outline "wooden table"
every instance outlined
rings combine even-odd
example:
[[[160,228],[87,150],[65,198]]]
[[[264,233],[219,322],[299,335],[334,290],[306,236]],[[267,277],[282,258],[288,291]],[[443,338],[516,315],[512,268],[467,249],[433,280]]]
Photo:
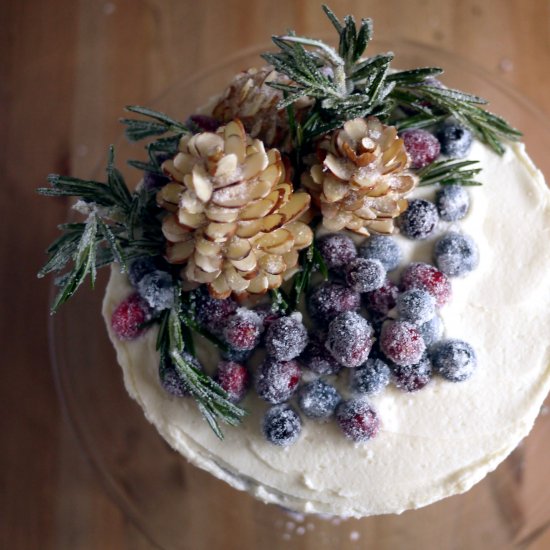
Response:
[[[124,104],[144,104],[182,75],[190,75],[233,51],[266,41],[268,36],[290,27],[309,35],[331,31],[316,2],[289,0],[248,2],[231,0],[198,3],[185,0],[81,0],[4,0],[1,5],[0,64],[1,115],[0,162],[4,197],[1,203],[1,320],[3,381],[0,388],[2,448],[0,455],[0,549],[142,549],[151,547],[107,496],[81,454],[59,408],[52,379],[47,336],[48,283],[36,280],[35,273],[44,261],[43,250],[56,234],[55,226],[64,220],[67,202],[40,198],[33,192],[51,171],[89,177],[106,151],[105,147],[121,133],[117,122]],[[510,84],[550,115],[550,0],[446,0],[365,2],[332,0],[332,8],[339,14],[374,17],[377,37],[400,36],[456,53]],[[550,548],[550,530],[542,530],[528,544],[529,549]],[[481,540],[475,548],[493,548]],[[310,548],[295,539],[296,548]]]

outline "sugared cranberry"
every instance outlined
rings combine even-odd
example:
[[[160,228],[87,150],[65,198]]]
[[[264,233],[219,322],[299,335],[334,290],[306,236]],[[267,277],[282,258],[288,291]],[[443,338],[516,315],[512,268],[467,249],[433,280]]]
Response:
[[[407,237],[414,240],[422,240],[428,238],[434,231],[437,225],[439,218],[437,209],[435,205],[429,201],[418,199],[409,201],[408,207],[398,219],[397,222],[402,234]]]
[[[259,396],[270,403],[275,404],[281,403],[288,400],[295,392],[301,377],[301,370],[297,362],[293,360],[289,361],[278,361],[271,359],[267,359],[260,367],[257,372],[255,383],[256,390]]]
[[[252,350],[258,345],[260,336],[263,329],[262,321],[259,315],[253,311],[245,308],[239,308],[234,314],[230,316],[223,330],[223,335],[226,341],[229,345],[237,350]]]
[[[360,293],[364,293],[369,292],[381,287],[384,283],[386,275],[386,271],[380,261],[376,259],[358,258],[349,263],[346,269],[346,282],[350,288]]]
[[[267,331],[265,339],[265,345],[268,355],[277,360],[286,361],[293,359],[302,353],[307,345],[308,341],[308,335],[307,330],[302,321],[301,314],[297,313],[290,316],[279,318],[270,325]]]
[[[269,409],[262,420],[262,431],[266,440],[275,445],[282,446],[288,446],[296,442],[300,435],[302,426],[301,420],[299,416],[293,408],[286,405],[277,405]]]
[[[220,335],[229,318],[237,310],[237,303],[231,298],[220,300],[211,297],[205,289],[196,292],[196,316],[200,324],[215,334]]]
[[[331,282],[326,282],[315,289],[310,296],[308,304],[311,315],[321,324],[326,324],[339,314],[346,311],[354,311],[359,309],[361,302],[360,294],[357,292],[345,286]]]
[[[246,367],[234,361],[221,361],[218,365],[218,369],[215,378],[221,387],[227,392],[229,400],[234,403],[237,403],[244,398],[250,384],[250,374]]]
[[[150,310],[146,302],[136,293],[134,293],[120,303],[113,312],[111,319],[111,326],[116,336],[121,340],[132,340],[144,333],[143,325],[150,317]]]
[[[319,251],[328,268],[337,270],[344,267],[357,256],[357,251],[354,242],[349,236],[342,234],[328,234],[320,238],[316,244]]]
[[[440,154],[440,144],[437,138],[426,130],[420,129],[405,130],[401,135],[405,145],[405,148],[411,160],[411,165],[413,169],[420,169],[434,162]]]
[[[432,369],[431,364],[428,358],[424,355],[419,362],[413,365],[404,366],[394,365],[392,370],[396,387],[397,387],[408,392],[412,392],[420,390],[428,384],[432,377]]]
[[[366,294],[365,301],[366,306],[370,311],[379,315],[385,316],[390,310],[396,306],[396,302],[399,291],[397,285],[390,280],[388,278],[381,287],[373,291]]]
[[[403,290],[407,290],[416,288],[425,290],[434,296],[438,307],[442,307],[450,300],[452,291],[450,282],[446,275],[433,266],[425,263],[412,263],[407,267],[402,276],[401,281],[401,286]]]
[[[326,375],[336,374],[342,369],[342,365],[337,362],[329,351],[326,349],[325,345],[326,335],[315,335],[310,337],[309,342],[306,348],[299,358],[300,363],[305,367],[317,374]]]
[[[220,121],[211,116],[207,115],[199,114],[195,114],[188,117],[187,123],[190,127],[194,133],[207,132],[215,132],[221,125]]]
[[[384,324],[381,334],[380,343],[381,350],[386,356],[389,359],[398,365],[412,365],[419,362],[425,350],[425,345],[419,329],[410,323],[399,321],[391,321]]]
[[[376,411],[363,399],[355,399],[343,402],[337,407],[336,414],[337,422],[344,433],[348,438],[356,442],[364,442],[376,436],[379,430],[380,424]]]
[[[260,304],[253,309],[259,315],[262,320],[263,325],[266,330],[274,321],[275,321],[281,317],[281,313],[273,308],[271,304]]]
[[[374,331],[369,322],[359,314],[354,312],[344,312],[336,317],[330,324],[328,329],[327,338],[325,346],[339,363],[345,367],[351,368],[359,366],[367,360],[372,347]]]

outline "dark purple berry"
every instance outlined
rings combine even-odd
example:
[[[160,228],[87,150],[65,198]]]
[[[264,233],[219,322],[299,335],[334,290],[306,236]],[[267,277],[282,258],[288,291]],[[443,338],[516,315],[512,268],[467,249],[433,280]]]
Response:
[[[307,345],[308,341],[308,335],[307,330],[302,322],[301,314],[294,314],[287,317],[282,317],[271,323],[267,331],[265,339],[265,345],[268,355],[278,360],[287,361],[296,357],[302,353]]]
[[[411,161],[411,167],[416,170],[424,167],[430,164],[436,160],[440,153],[440,144],[437,138],[425,130],[419,129],[405,130],[400,137],[403,139],[406,151]]]
[[[471,237],[457,232],[449,232],[439,239],[436,243],[434,249],[434,259],[438,268],[449,277],[460,277],[464,276],[475,269],[478,265],[479,261],[479,252],[477,246]]]
[[[245,396],[250,385],[250,374],[246,367],[234,361],[221,361],[218,365],[218,367],[215,379],[222,388],[227,392],[229,400],[234,403],[240,402]]]
[[[155,191],[161,188],[167,184],[171,180],[169,178],[161,174],[153,172],[145,171],[143,179],[143,188],[148,191]]]
[[[359,314],[354,312],[344,312],[337,316],[330,324],[328,329],[327,340],[325,346],[339,363],[345,367],[353,368],[358,366],[366,361],[372,348],[374,331],[369,322]]]
[[[334,358],[330,352],[326,349],[325,344],[326,336],[322,336],[314,335],[309,338],[309,342],[305,350],[299,358],[300,363],[305,367],[317,374],[326,375],[336,374],[340,371],[342,367]]]
[[[435,314],[436,300],[430,293],[425,290],[413,288],[404,292],[397,297],[397,308],[400,318],[405,321],[420,325],[430,320]]]
[[[151,313],[148,305],[138,293],[134,293],[121,302],[112,313],[111,324],[113,330],[118,339],[123,340],[132,340],[142,335],[145,331],[142,325],[151,318]]]
[[[372,235],[363,243],[359,249],[359,256],[363,258],[374,259],[379,260],[388,272],[397,268],[401,260],[402,253],[400,248],[395,239],[389,236],[376,235]]]
[[[159,376],[162,387],[169,393],[177,397],[185,397],[191,394],[183,377],[180,375],[170,360],[161,361],[159,369]],[[187,352],[183,351],[181,355],[184,361],[202,372],[203,368],[196,358]]]
[[[157,270],[144,275],[137,284],[137,288],[139,293],[153,310],[160,311],[172,307],[174,300],[174,286],[172,276],[166,272]]]
[[[350,370],[350,387],[353,392],[364,394],[378,394],[386,387],[390,379],[390,370],[387,364],[381,360],[376,358],[369,358],[364,364],[357,368]]]
[[[159,258],[154,256],[145,256],[135,259],[130,265],[128,272],[128,277],[131,284],[136,288],[140,280],[146,275],[159,269]]]
[[[398,294],[399,294],[399,290],[396,284],[391,281],[388,278],[381,287],[373,291],[366,294],[365,299],[366,307],[372,312],[380,316],[385,316],[389,311],[395,307]]]
[[[436,315],[433,318],[418,327],[425,343],[428,348],[438,341],[442,336],[444,327],[441,318]]]
[[[397,387],[408,392],[412,392],[420,390],[428,384],[432,377],[432,367],[429,360],[426,356],[423,356],[418,363],[411,365],[404,366],[394,365],[392,370],[396,387]]]
[[[401,321],[391,321],[384,324],[381,334],[380,341],[381,350],[386,357],[398,365],[412,365],[419,362],[426,348],[419,329],[410,323]]]
[[[417,288],[425,290],[434,296],[438,307],[442,307],[450,300],[452,293],[451,283],[445,274],[432,265],[423,263],[411,263],[402,274],[401,283],[402,290],[408,290],[412,288]]]
[[[293,360],[287,361],[276,361],[272,359],[267,359],[260,367],[257,372],[255,382],[256,391],[261,398],[273,404],[281,403],[288,400],[295,392],[301,377],[301,370],[297,362]]]
[[[226,346],[226,349],[220,351],[221,356],[224,360],[237,362],[238,363],[245,363],[252,355],[254,350],[238,350],[229,346]]]
[[[375,259],[357,258],[346,267],[346,282],[348,286],[357,292],[364,293],[372,291],[383,286],[386,276],[386,272],[381,262]]]
[[[345,286],[331,282],[325,282],[315,289],[312,293],[308,302],[309,310],[313,318],[322,324],[326,324],[339,314],[348,311],[355,311],[359,309],[361,304],[361,298],[359,293]]]
[[[306,417],[319,419],[327,419],[333,415],[336,407],[342,398],[334,387],[321,379],[317,379],[304,385],[299,389],[298,396],[298,401],[300,408]]]
[[[336,419],[341,429],[348,438],[356,442],[364,442],[376,436],[379,430],[380,424],[377,414],[365,399],[352,399],[352,400],[341,402],[338,406],[336,412]]]
[[[258,345],[261,333],[263,330],[263,325],[261,317],[254,311],[243,308],[239,308],[236,312],[229,317],[223,330],[223,335],[226,342],[233,348],[237,350],[252,350]]]
[[[471,377],[475,370],[477,365],[477,359],[476,354],[471,345],[463,341],[456,339],[450,339],[438,343],[433,349],[431,353],[431,357],[434,368],[436,372],[448,380],[455,382],[463,381]]]
[[[260,304],[253,309],[259,315],[262,320],[263,325],[266,330],[274,321],[275,321],[281,317],[281,313],[271,304]]]
[[[445,122],[439,129],[436,134],[441,146],[441,154],[454,158],[462,158],[467,156],[471,148],[473,141],[473,137],[471,131],[455,122]]]
[[[296,442],[300,435],[302,427],[301,419],[294,409],[286,405],[280,405],[269,408],[262,420],[262,431],[266,440],[273,444],[280,446],[289,446]]]
[[[328,268],[337,270],[344,267],[357,256],[357,251],[354,242],[349,236],[342,234],[326,234],[317,241],[316,245],[325,263]]]
[[[428,238],[432,234],[436,227],[438,220],[438,214],[436,206],[432,203],[428,201],[420,199],[410,200],[408,207],[398,219],[398,224],[402,234],[410,239],[421,240]]]
[[[211,297],[205,289],[196,292],[196,314],[198,322],[214,334],[221,335],[223,329],[229,318],[237,309],[237,303],[231,298],[220,300]]]
[[[215,118],[211,116],[202,114],[194,114],[189,117],[187,121],[188,125],[194,133],[209,132],[215,132],[221,126],[221,122]]]
[[[451,222],[459,220],[465,217],[469,209],[470,204],[470,200],[468,192],[463,186],[457,185],[449,185],[437,190],[435,202],[439,215],[442,220]]]

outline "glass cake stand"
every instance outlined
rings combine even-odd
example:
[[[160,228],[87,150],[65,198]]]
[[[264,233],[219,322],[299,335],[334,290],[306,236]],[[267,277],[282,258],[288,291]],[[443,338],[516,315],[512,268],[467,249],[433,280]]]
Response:
[[[546,483],[547,458],[550,454],[550,418],[544,407],[533,431],[498,469],[467,493],[449,498],[417,511],[355,520],[304,517],[290,514],[278,507],[264,505],[189,464],[169,447],[145,418],[139,407],[124,390],[121,372],[101,318],[101,301],[108,274],[102,273],[95,291],[84,288],[51,319],[50,336],[54,372],[60,400],[82,448],[115,501],[155,547],[166,549],[195,548],[280,548],[342,549],[375,546],[379,548],[456,548],[458,540],[463,548],[496,548],[525,547],[550,525],[550,492]],[[524,132],[529,154],[545,174],[550,174],[550,125],[542,114],[502,82],[456,57],[432,48],[409,42],[378,42],[374,43],[369,53],[394,50],[398,67],[440,66],[445,68],[444,83],[489,98],[492,110],[503,115]],[[271,48],[268,44],[240,53],[209,69],[176,84],[149,105],[183,120],[214,93],[221,91],[237,71],[261,64],[259,53]],[[143,158],[142,148],[119,140],[117,159]],[[130,182],[137,177],[137,172],[120,166]]]

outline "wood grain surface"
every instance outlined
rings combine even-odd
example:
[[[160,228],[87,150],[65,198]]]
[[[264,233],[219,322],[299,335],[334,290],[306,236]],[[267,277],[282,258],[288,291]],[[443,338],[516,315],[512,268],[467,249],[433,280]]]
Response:
[[[0,247],[2,301],[0,327],[3,378],[0,387],[0,427],[3,441],[0,456],[0,549],[144,549],[152,547],[111,500],[80,451],[58,405],[51,372],[47,332],[49,283],[34,276],[44,260],[43,250],[56,235],[56,225],[65,219],[67,202],[37,197],[34,190],[51,171],[89,177],[105,156],[106,145],[117,139],[122,105],[146,103],[183,75],[190,75],[233,52],[260,43],[290,27],[309,35],[331,32],[317,1],[279,0],[234,0],[198,2],[183,0],[2,0],[0,43],[0,161],[2,184]],[[550,0],[433,0],[331,1],[331,7],[339,14],[374,17],[377,38],[401,36],[458,54],[510,84],[550,116]],[[207,510],[195,529],[219,531],[210,548],[267,548],[250,521],[240,544],[235,541],[230,518],[213,524]],[[457,519],[456,539],[423,541],[423,548],[501,548],[496,531],[476,540],[467,540],[468,523]],[[550,531],[543,525],[520,545],[531,550],[550,548]],[[373,532],[356,541],[351,529],[349,547],[381,548]],[[305,537],[293,536],[292,548],[315,548]],[[525,511],[510,508],[505,515],[507,527]],[[232,489],[221,489],[220,498],[231,509]],[[387,537],[383,548],[398,548]],[[190,541],[184,548],[201,548]],[[543,511],[550,518],[548,500]],[[376,527],[384,533],[384,519]],[[292,547],[281,539],[280,547]]]

